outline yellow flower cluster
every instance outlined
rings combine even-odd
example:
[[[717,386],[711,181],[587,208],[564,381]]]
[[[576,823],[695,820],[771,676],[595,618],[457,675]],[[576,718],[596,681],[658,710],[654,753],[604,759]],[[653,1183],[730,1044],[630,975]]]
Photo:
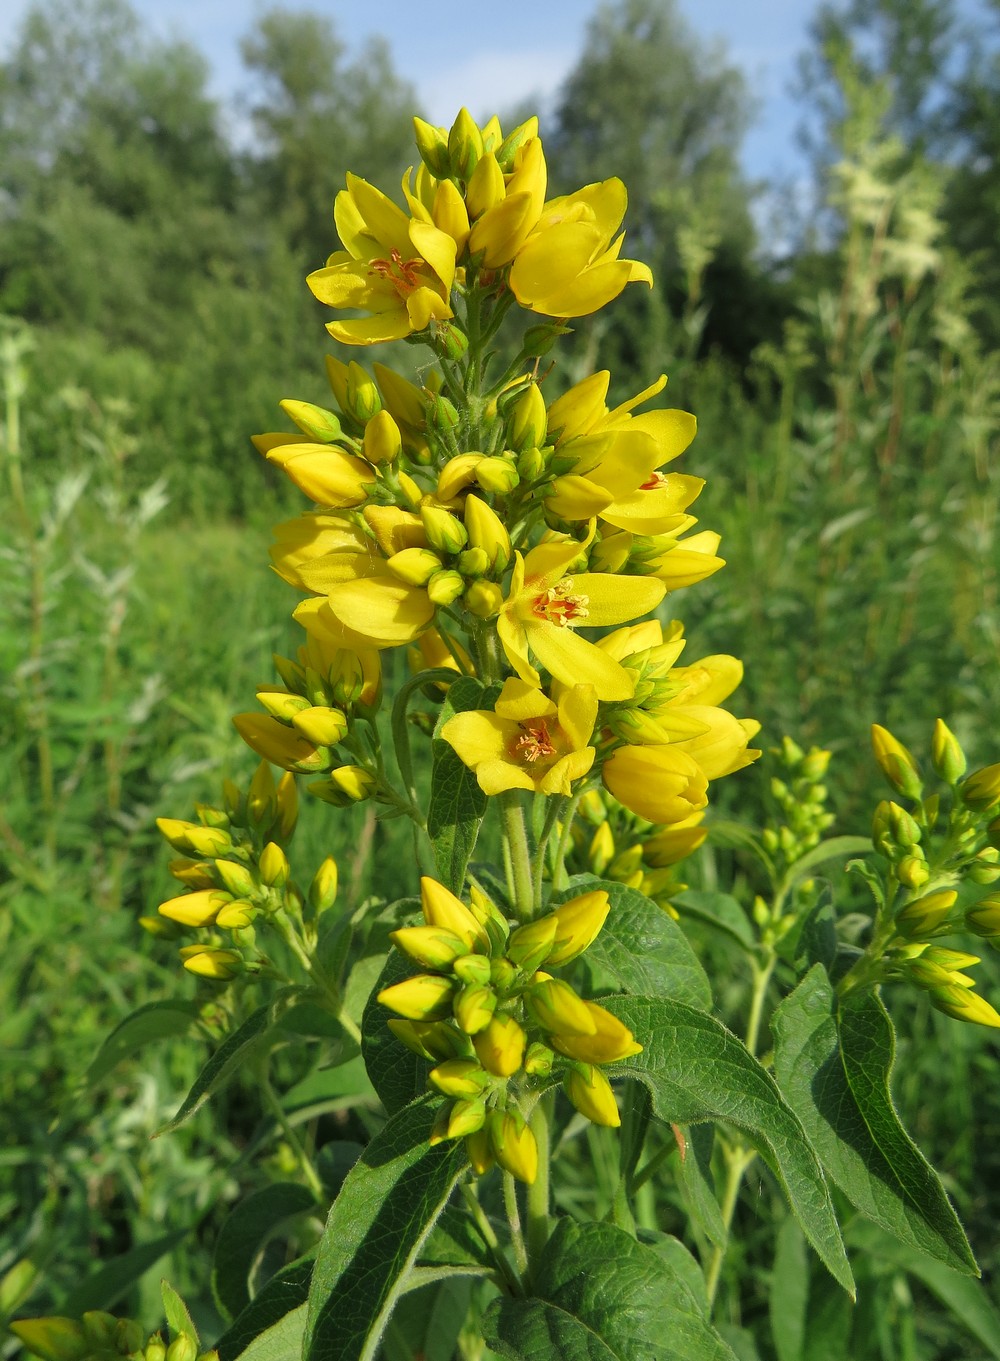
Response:
[[[431,1142],[464,1137],[471,1164],[481,1174],[495,1162],[526,1183],[535,1181],[538,1148],[520,1107],[546,1086],[553,1072],[562,1075],[565,1092],[576,1108],[592,1122],[615,1127],[620,1123],[617,1104],[602,1066],[641,1052],[631,1032],[606,1009],[580,997],[568,983],[546,971],[576,960],[596,940],[609,912],[608,894],[598,890],[573,898],[531,922],[514,928],[484,895],[473,888],[469,907],[437,881],[425,877],[420,884],[424,924],[399,929],[390,934],[397,949],[428,971],[382,989],[377,1000],[397,1015],[388,1025],[409,1049],[436,1064],[429,1074],[430,1087],[450,1099],[440,1110]]]

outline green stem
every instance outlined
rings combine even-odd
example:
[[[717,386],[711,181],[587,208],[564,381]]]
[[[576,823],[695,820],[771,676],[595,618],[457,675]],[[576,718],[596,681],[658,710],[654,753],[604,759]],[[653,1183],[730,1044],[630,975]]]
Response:
[[[510,856],[512,872],[512,894],[515,913],[521,922],[532,919],[534,891],[531,860],[523,812],[518,793],[512,790],[498,795],[503,819],[503,834]]]
[[[558,819],[560,807],[563,802],[562,798],[553,795],[548,801],[544,822],[538,837],[532,867],[534,912],[539,913],[542,905],[542,891],[546,852],[551,835]]]
[[[260,1082],[265,1104],[275,1118],[287,1143],[293,1150],[303,1175],[311,1190],[320,1203],[326,1203],[327,1196],[321,1180],[297,1133],[291,1124],[271,1083],[265,1066],[261,1065]]]
[[[501,1275],[514,1295],[524,1295],[523,1281],[516,1273],[505,1255],[494,1230],[479,1201],[475,1186],[464,1182],[460,1187],[460,1191]]]
[[[563,882],[565,875],[565,860],[569,848],[573,822],[579,802],[583,792],[582,788],[571,796],[563,810],[563,822],[560,836],[556,851],[556,862],[553,868],[552,877],[553,887],[557,889],[563,886]]]
[[[528,1268],[528,1258],[517,1199],[516,1181],[509,1172],[504,1171],[502,1175],[504,1203],[510,1229],[513,1250],[519,1273],[524,1275]]]
[[[529,1124],[536,1141],[538,1153],[538,1169],[535,1181],[529,1185],[527,1193],[527,1249],[531,1261],[537,1269],[549,1239],[550,1172],[550,1134],[552,1110],[552,1094],[548,1093],[536,1102]]]

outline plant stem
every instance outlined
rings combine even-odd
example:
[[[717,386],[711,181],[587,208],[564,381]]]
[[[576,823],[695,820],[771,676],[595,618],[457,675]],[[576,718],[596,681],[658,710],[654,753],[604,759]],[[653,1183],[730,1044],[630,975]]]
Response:
[[[527,1189],[527,1248],[530,1259],[535,1266],[539,1263],[548,1241],[549,1234],[550,1172],[550,1129],[552,1110],[552,1093],[547,1093],[536,1102],[529,1124],[535,1139],[538,1151],[538,1169],[535,1181]]]
[[[525,824],[520,800],[517,791],[510,790],[499,795],[503,821],[503,835],[509,851],[512,869],[513,906],[520,921],[531,920],[535,900],[531,861]]]
[[[522,1275],[528,1271],[528,1258],[517,1199],[516,1181],[509,1172],[504,1171],[502,1175],[504,1203],[510,1229],[515,1260],[519,1271]]]
[[[495,1232],[478,1199],[475,1184],[463,1183],[460,1187],[460,1191],[481,1234],[488,1247],[499,1272],[513,1295],[521,1295],[525,1294],[523,1282],[512,1267],[504,1252]]]
[[[262,1067],[260,1074],[261,1087],[266,1105],[274,1116],[287,1142],[292,1149],[299,1163],[302,1173],[312,1192],[321,1203],[325,1203],[327,1197],[322,1182],[297,1133],[291,1125],[278,1097],[272,1086],[266,1070]]]

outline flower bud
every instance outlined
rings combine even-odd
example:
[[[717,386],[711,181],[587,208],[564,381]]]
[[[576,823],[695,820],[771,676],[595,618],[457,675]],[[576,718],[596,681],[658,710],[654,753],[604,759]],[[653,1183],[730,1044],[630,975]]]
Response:
[[[495,582],[480,580],[471,584],[465,592],[463,602],[468,610],[478,618],[487,620],[497,615],[502,607],[504,598],[502,588]]]
[[[464,517],[469,542],[486,553],[490,569],[497,574],[502,574],[511,560],[512,552],[511,540],[506,528],[494,510],[478,497],[471,494],[466,497]]]
[[[937,774],[950,785],[955,785],[965,772],[967,765],[965,754],[957,740],[944,721],[938,718],[935,723],[931,743],[932,763]]]
[[[599,876],[603,874],[614,857],[615,851],[614,837],[609,823],[605,820],[598,827],[591,841],[588,853],[588,858],[592,871]]]
[[[420,880],[422,909],[426,924],[443,927],[457,935],[467,943],[470,949],[484,951],[488,948],[488,939],[482,926],[470,910],[459,899],[440,883],[426,875]]]
[[[889,803],[889,825],[894,839],[898,845],[910,847],[916,846],[921,841],[921,829],[912,816],[899,805],[894,802]]]
[[[465,579],[483,577],[490,569],[490,561],[484,549],[477,547],[465,549],[459,554],[456,567]]]
[[[510,445],[519,454],[529,449],[538,448],[545,442],[547,419],[545,402],[537,383],[530,383],[515,405],[510,420],[509,433]]]
[[[483,154],[483,140],[481,131],[464,106],[460,111],[448,134],[448,150],[450,165],[454,176],[465,181],[470,179],[480,158]]]
[[[244,899],[237,899],[225,905],[219,912],[215,920],[215,925],[224,929],[236,931],[242,930],[251,925],[256,916],[259,915],[258,909],[250,902]]]
[[[987,886],[996,882],[1000,877],[1000,865],[983,861],[978,861],[968,869],[967,874],[970,881],[978,885]]]
[[[287,857],[281,847],[276,843],[272,841],[266,844],[261,853],[259,860],[259,866],[262,879],[268,887],[281,888],[287,883],[290,875],[290,867]]]
[[[691,854],[703,844],[708,834],[708,829],[699,825],[702,815],[697,813],[687,824],[679,823],[663,829],[644,843],[642,849],[644,862],[654,868],[664,868],[674,865]]]
[[[453,322],[448,321],[432,320],[431,325],[431,335],[433,346],[438,354],[453,362],[462,359],[469,347],[469,337]]]
[[[167,1361],[197,1361],[198,1351],[197,1343],[186,1333],[182,1332],[172,1340],[167,1350]]]
[[[507,1112],[494,1111],[489,1115],[488,1126],[490,1146],[497,1163],[517,1179],[530,1185],[536,1180],[538,1166],[538,1153],[535,1138],[519,1111],[514,1110]]]
[[[232,842],[228,833],[221,828],[210,828],[178,819],[158,818],[156,822],[158,829],[173,849],[193,855],[211,857],[223,854],[231,848]]]
[[[485,153],[480,158],[469,180],[466,191],[465,200],[470,220],[474,220],[503,200],[506,195],[504,176],[493,153]]]
[[[467,1136],[465,1141],[466,1151],[470,1163],[476,1175],[483,1175],[491,1169],[495,1160],[491,1149],[488,1132],[484,1127]]]
[[[301,710],[309,707],[309,700],[299,694],[291,693],[286,690],[275,687],[263,687],[255,693],[258,701],[272,717],[289,722]]]
[[[348,765],[331,771],[329,779],[310,783],[308,787],[311,793],[336,807],[345,807],[370,798],[377,791],[378,781],[374,775],[360,767]]]
[[[944,922],[957,899],[957,893],[953,890],[940,890],[910,902],[899,912],[895,920],[895,925],[900,934],[913,939],[923,938],[932,933]]]
[[[498,999],[492,988],[483,984],[468,984],[460,991],[455,999],[453,1013],[458,1025],[465,1034],[476,1035],[489,1025],[494,1015]]]
[[[9,1324],[10,1331],[16,1335],[33,1357],[39,1357],[46,1361],[90,1361],[94,1354],[93,1345],[89,1340],[81,1323],[74,1319],[56,1316],[18,1320]]]
[[[206,889],[181,895],[161,903],[157,909],[160,915],[184,926],[192,928],[200,928],[211,924],[221,908],[232,900],[232,894],[218,889]]]
[[[460,422],[459,412],[453,403],[447,398],[438,393],[428,393],[427,406],[427,420],[430,427],[437,431],[446,432],[456,429]]]
[[[313,774],[324,769],[329,765],[329,755],[292,728],[267,715],[246,713],[234,715],[232,721],[245,743],[267,761],[284,769]]]
[[[436,1066],[428,1076],[428,1081],[446,1096],[468,1099],[478,1099],[490,1080],[489,1075],[475,1060],[466,1058],[452,1058]]]
[[[167,1348],[158,1332],[147,1340],[143,1361],[165,1361]]]
[[[506,1015],[494,1015],[486,1026],[473,1036],[473,1045],[482,1066],[497,1077],[508,1078],[521,1067],[527,1040],[524,1030],[513,1017]]]
[[[564,1079],[564,1088],[570,1101],[579,1112],[595,1124],[612,1127],[619,1127],[621,1122],[617,1104],[610,1084],[601,1070],[593,1065],[582,1065],[568,1069]]]
[[[978,936],[985,938],[1000,936],[1000,895],[987,895],[965,913],[965,923],[968,929]]]
[[[605,1064],[641,1052],[643,1046],[636,1042],[631,1031],[608,1011],[592,1002],[584,1001],[584,1005],[589,1011],[595,1024],[595,1033],[589,1036],[550,1034],[550,1042],[553,1048],[567,1057],[592,1064]]]
[[[463,1037],[445,1021],[422,1022],[390,1018],[387,1023],[391,1031],[413,1052],[431,1061],[436,1062],[465,1054]]]
[[[571,333],[571,329],[562,322],[558,321],[547,322],[530,327],[524,334],[522,341],[522,352],[526,358],[538,358],[547,354],[560,336]]]
[[[559,922],[554,913],[550,913],[513,931],[508,940],[506,954],[513,963],[526,972],[533,973],[548,957],[556,938]]]
[[[209,947],[183,958],[183,967],[196,975],[217,981],[228,981],[239,973],[243,966],[243,959],[237,952],[221,948]]]
[[[355,361],[350,361],[348,365],[346,392],[347,410],[360,424],[365,425],[381,410],[382,404],[380,395],[376,384],[361,365]]]
[[[532,1018],[544,1031],[570,1035],[596,1035],[596,1024],[585,1003],[567,982],[547,976],[541,981],[535,983],[525,992],[525,1002]]]
[[[930,993],[931,1003],[939,1010],[959,1020],[996,1028],[1000,1028],[1000,1014],[984,999],[973,991],[950,983],[934,989]]]
[[[903,856],[896,868],[897,877],[902,884],[911,889],[918,889],[928,882],[930,875],[926,862],[922,859],[913,855]]]
[[[553,946],[545,961],[550,966],[563,965],[578,957],[592,944],[599,934],[610,910],[610,902],[606,891],[598,890],[581,895],[555,908],[552,914],[558,922]]]
[[[488,984],[491,980],[492,963],[486,956],[479,954],[469,954],[465,953],[454,961],[452,969],[453,974],[464,983],[471,984]]]
[[[546,470],[547,462],[542,450],[535,447],[531,447],[522,451],[517,457],[516,470],[521,480],[532,483],[541,478]]]
[[[459,519],[448,511],[433,506],[421,505],[420,516],[427,539],[431,547],[443,553],[452,554],[458,553],[467,544],[469,536],[465,527]]]
[[[526,142],[537,136],[538,132],[538,120],[535,115],[513,129],[503,141],[495,156],[504,175],[513,172],[516,153]]]
[[[916,763],[909,751],[885,728],[875,724],[872,728],[872,744],[875,758],[890,784],[906,797],[916,800],[921,797],[922,783]]]
[[[389,464],[395,462],[400,456],[402,449],[402,442],[399,427],[389,412],[383,409],[379,411],[366,423],[363,440],[363,452],[366,459],[374,465]]]
[[[305,707],[293,715],[292,723],[295,730],[317,747],[335,745],[342,741],[348,730],[348,721],[346,715],[339,709],[323,705]]]
[[[443,564],[441,558],[429,549],[418,547],[411,547],[394,554],[388,560],[387,565],[394,574],[408,584],[420,587],[426,585],[434,575],[442,570]]]
[[[214,862],[215,870],[225,889],[234,897],[251,897],[257,892],[258,886],[257,882],[247,867],[236,862],[217,858]]]
[[[551,1072],[555,1056],[552,1050],[546,1045],[538,1041],[534,1041],[528,1046],[524,1062],[525,1071],[532,1076],[547,1077]]]
[[[451,569],[436,573],[427,584],[427,593],[431,601],[437,606],[445,607],[451,604],[462,595],[466,588],[465,580],[459,572]]]
[[[390,938],[399,950],[425,967],[433,969],[449,970],[460,957],[468,954],[470,948],[466,942],[454,933],[444,928],[424,925],[412,927],[404,927],[390,933]]]
[[[267,760],[262,760],[255,771],[249,787],[247,799],[247,812],[251,825],[259,827],[272,822],[277,806],[277,790],[272,771]]]
[[[444,129],[436,127],[417,117],[414,117],[415,141],[422,160],[436,179],[448,179],[451,174],[451,163],[448,148],[448,138]]]
[[[513,462],[508,457],[483,457],[475,469],[475,480],[484,491],[505,496],[519,484],[519,475]]]
[[[484,1127],[487,1116],[485,1102],[481,1100],[460,1100],[454,1102],[450,1110],[447,1128],[447,1137],[457,1139],[475,1133]]]
[[[981,962],[981,957],[939,946],[929,946],[924,952],[922,958],[949,971],[960,970],[972,966]]]
[[[507,957],[500,956],[491,960],[491,981],[496,989],[501,992],[511,991],[519,977],[519,972]]]
[[[321,443],[327,443],[339,439],[342,434],[340,422],[333,412],[308,402],[286,399],[278,403],[288,417],[311,439]]]
[[[317,917],[333,906],[336,900],[338,888],[338,871],[336,862],[333,857],[327,857],[318,868],[311,882],[308,894],[308,901],[313,914]]]
[[[417,1021],[439,1020],[450,1014],[454,988],[452,980],[437,975],[418,975],[384,989],[377,994],[377,1001],[406,1019]]]

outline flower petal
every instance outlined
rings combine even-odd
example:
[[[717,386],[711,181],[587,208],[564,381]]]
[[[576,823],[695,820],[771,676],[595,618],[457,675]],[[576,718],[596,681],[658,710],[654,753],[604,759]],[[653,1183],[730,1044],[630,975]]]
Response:
[[[629,672],[595,646],[568,629],[543,620],[527,622],[524,629],[530,649],[541,664],[557,679],[568,685],[580,683],[592,685],[598,699],[609,701],[631,698],[634,692],[634,681]]]
[[[331,612],[344,626],[367,640],[367,646],[381,648],[412,642],[430,624],[436,610],[425,590],[400,582],[397,578],[386,575],[373,577],[336,586],[329,596],[328,604]]]
[[[617,576],[607,573],[582,573],[571,578],[573,592],[588,597],[586,627],[600,627],[624,623],[647,613],[659,604],[665,593],[662,582],[656,577]]]

